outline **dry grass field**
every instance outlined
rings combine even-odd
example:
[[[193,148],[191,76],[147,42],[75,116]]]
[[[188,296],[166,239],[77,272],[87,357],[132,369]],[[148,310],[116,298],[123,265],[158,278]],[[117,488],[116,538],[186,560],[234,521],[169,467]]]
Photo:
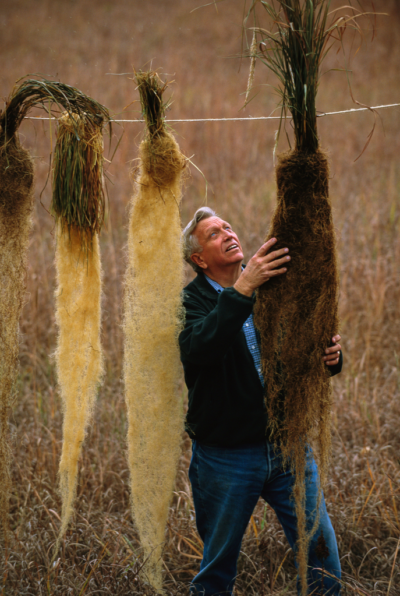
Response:
[[[101,238],[104,285],[102,337],[105,352],[106,376],[98,398],[94,419],[83,448],[75,516],[54,566],[49,563],[61,520],[57,473],[61,444],[62,416],[53,356],[56,336],[54,317],[54,223],[47,211],[50,200],[50,182],[45,188],[55,124],[26,120],[20,132],[36,163],[36,201],[29,255],[26,302],[21,320],[21,364],[17,403],[11,417],[13,494],[11,504],[12,544],[1,555],[0,593],[4,596],[60,596],[153,594],[141,569],[141,548],[131,521],[126,450],[126,417],[122,380],[122,300],[127,238],[127,206],[132,190],[131,173],[144,125],[135,122],[113,126],[112,149],[123,135],[108,172],[108,216]],[[380,110],[371,144],[357,162],[375,118],[369,112],[322,117],[319,121],[320,137],[331,158],[331,191],[340,257],[341,285],[340,305],[344,371],[333,380],[335,397],[332,464],[326,499],[338,539],[344,574],[344,594],[400,596],[400,125],[400,108]],[[208,118],[269,115],[276,105],[272,77],[260,63],[256,68],[257,97],[242,111],[249,61],[239,62],[243,0],[231,0],[193,12],[198,0],[34,0],[0,0],[0,94],[5,99],[17,79],[29,73],[40,73],[74,85],[110,108],[116,118],[135,119],[141,115],[131,69],[155,67],[170,80],[173,97],[169,118]],[[231,222],[243,243],[248,259],[262,243],[276,201],[272,154],[277,121],[246,122],[174,123],[173,127],[183,152],[201,169],[208,182],[208,204]],[[347,46],[354,97],[369,106],[400,102],[400,12],[397,0],[375,0],[375,10],[391,14],[377,17],[374,42],[368,20],[363,21],[364,40],[356,56],[357,41]],[[260,501],[243,542],[236,596],[295,594],[293,557],[273,511]],[[191,442],[183,435],[180,468],[166,536],[164,562],[167,594],[184,594],[200,563],[202,546],[197,534],[187,474]],[[344,72],[331,71],[322,77],[318,105],[321,112],[353,108]],[[204,201],[205,182],[193,166],[181,204],[183,224]],[[342,55],[331,52],[325,69],[344,67]],[[287,148],[284,136],[278,150]],[[187,394],[182,382],[182,399]]]

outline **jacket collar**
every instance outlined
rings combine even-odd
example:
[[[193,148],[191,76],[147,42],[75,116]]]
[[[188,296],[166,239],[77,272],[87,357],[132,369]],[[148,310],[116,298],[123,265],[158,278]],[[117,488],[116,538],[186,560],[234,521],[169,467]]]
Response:
[[[200,291],[200,293],[209,299],[213,300],[217,300],[218,296],[218,293],[211,285],[207,280],[203,272],[198,272],[196,277],[192,282],[195,287]]]
[[[196,278],[192,282],[195,287],[206,297],[213,300],[217,300],[219,294],[207,280],[203,272],[198,272]],[[243,268],[247,267],[243,263]]]

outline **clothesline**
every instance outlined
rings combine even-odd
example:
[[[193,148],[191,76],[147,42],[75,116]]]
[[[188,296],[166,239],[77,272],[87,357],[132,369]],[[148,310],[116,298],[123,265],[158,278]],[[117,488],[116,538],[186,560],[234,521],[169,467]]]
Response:
[[[232,118],[211,118],[189,119],[166,119],[165,121],[169,123],[192,122],[208,122],[231,121],[241,121],[264,120],[281,120],[280,116],[264,116],[254,117],[248,116],[250,117]],[[356,108],[346,110],[330,112],[324,112],[316,115],[319,117],[356,112],[382,109],[400,106],[400,103],[368,107]],[[126,119],[112,119],[111,122],[122,123],[143,123],[146,121],[142,119],[136,119],[132,120]],[[57,118],[39,117],[25,117],[26,119],[37,120],[57,120]],[[290,120],[290,117],[286,118]]]

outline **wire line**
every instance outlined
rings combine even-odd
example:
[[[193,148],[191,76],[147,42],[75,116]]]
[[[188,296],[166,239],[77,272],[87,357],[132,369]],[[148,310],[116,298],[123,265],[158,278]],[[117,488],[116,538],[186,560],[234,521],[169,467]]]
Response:
[[[165,122],[173,123],[188,122],[205,122],[240,121],[269,120],[280,120],[281,116],[259,116],[261,117],[223,118],[211,118],[189,119],[166,119]],[[322,117],[326,116],[342,114],[365,111],[369,111],[388,108],[396,107],[400,106],[400,103],[368,107],[356,108],[346,110],[330,112],[324,112],[317,114],[317,117]],[[111,119],[110,122],[123,123],[143,123],[146,121],[142,119],[136,119],[132,120],[128,119]],[[25,119],[38,120],[57,120],[57,118],[35,117],[27,117],[26,115]],[[287,117],[286,119],[291,119],[291,117]]]

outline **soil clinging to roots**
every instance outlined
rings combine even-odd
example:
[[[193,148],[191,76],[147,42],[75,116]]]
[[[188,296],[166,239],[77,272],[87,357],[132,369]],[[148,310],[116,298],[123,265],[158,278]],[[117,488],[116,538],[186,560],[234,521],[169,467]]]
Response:
[[[338,275],[331,205],[329,197],[329,166],[327,157],[322,150],[309,154],[294,150],[281,155],[276,170],[278,195],[277,205],[267,238],[278,238],[274,250],[285,247],[290,249],[291,263],[286,274],[270,280],[259,289],[255,310],[255,322],[261,334],[261,351],[266,390],[266,400],[269,417],[269,430],[272,440],[280,445],[286,462],[296,473],[294,493],[299,529],[298,559],[302,580],[306,578],[308,536],[305,529],[305,481],[306,448],[314,439],[317,445],[321,483],[325,482],[331,441],[330,416],[332,400],[330,373],[322,358],[325,349],[330,345],[331,339],[338,331]]]
[[[6,539],[8,532],[8,505],[11,486],[10,467],[11,452],[8,440],[8,419],[15,397],[15,385],[18,371],[19,341],[19,321],[24,299],[27,261],[26,256],[30,230],[33,205],[33,187],[34,169],[33,162],[27,150],[22,148],[17,137],[13,137],[6,145],[4,136],[0,134],[0,356],[0,513],[3,531]]]

